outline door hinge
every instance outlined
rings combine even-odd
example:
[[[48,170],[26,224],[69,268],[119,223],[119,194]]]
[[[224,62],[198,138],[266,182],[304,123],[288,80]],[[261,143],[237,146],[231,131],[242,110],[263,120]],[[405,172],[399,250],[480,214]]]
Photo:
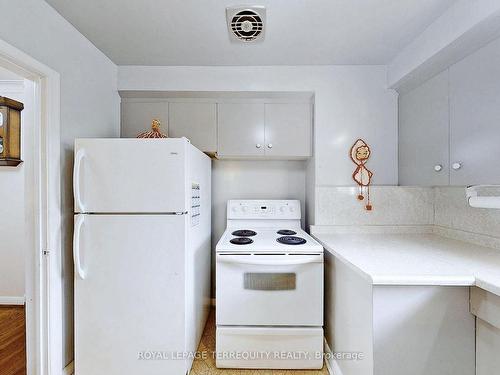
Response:
[[[50,250],[46,249],[42,251],[42,254],[45,256],[49,256],[50,254]]]

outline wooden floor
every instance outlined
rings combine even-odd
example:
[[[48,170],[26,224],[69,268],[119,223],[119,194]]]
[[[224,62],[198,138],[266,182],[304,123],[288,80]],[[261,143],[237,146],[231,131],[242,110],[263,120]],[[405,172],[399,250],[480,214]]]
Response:
[[[205,328],[198,350],[198,352],[209,352],[205,359],[197,358],[193,363],[190,375],[328,375],[328,371],[325,365],[322,370],[263,370],[241,369],[220,369],[216,368],[213,354],[215,351],[215,311],[212,310]]]
[[[26,338],[25,311],[24,306],[4,306],[0,305],[0,375],[26,375]]]

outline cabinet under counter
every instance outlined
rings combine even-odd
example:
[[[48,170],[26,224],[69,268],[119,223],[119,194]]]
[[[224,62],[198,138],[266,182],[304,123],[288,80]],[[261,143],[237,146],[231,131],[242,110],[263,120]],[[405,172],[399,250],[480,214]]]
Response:
[[[328,347],[333,353],[328,358],[331,366],[341,375],[429,375],[448,374],[471,375],[476,374],[475,319],[469,308],[470,289],[484,275],[500,266],[500,251],[438,236],[432,233],[432,229],[426,233],[380,233],[376,234],[356,233],[325,233],[324,229],[312,226],[312,234],[325,246],[325,334]],[[352,352],[364,354],[360,358],[346,355]]]

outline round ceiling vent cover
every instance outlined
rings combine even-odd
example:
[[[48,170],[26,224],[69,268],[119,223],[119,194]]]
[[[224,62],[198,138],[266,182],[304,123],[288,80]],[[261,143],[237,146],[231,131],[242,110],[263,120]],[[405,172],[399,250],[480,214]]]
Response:
[[[249,7],[247,8],[228,8],[227,10],[228,26],[233,40],[248,42],[254,41],[263,37],[264,26],[265,8],[261,7]]]

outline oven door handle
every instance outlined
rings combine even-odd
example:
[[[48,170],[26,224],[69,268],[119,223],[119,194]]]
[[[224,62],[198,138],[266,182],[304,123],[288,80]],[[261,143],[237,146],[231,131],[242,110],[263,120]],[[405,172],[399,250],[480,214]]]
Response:
[[[225,263],[242,264],[254,265],[277,266],[299,265],[303,264],[316,263],[321,263],[323,259],[322,255],[317,255],[307,256],[299,255],[292,257],[296,259],[290,259],[290,256],[283,256],[283,260],[277,259],[254,259],[261,256],[257,256],[247,255],[243,256],[219,255],[218,260]],[[261,257],[267,257],[266,255]]]

